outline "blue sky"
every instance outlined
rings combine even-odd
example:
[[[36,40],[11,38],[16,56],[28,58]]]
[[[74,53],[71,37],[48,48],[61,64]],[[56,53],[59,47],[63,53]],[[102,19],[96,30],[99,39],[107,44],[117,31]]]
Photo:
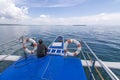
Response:
[[[32,16],[39,16],[41,14],[53,15],[57,17],[64,17],[79,16],[84,16],[93,15],[105,12],[105,13],[109,13],[120,12],[120,3],[115,2],[117,1],[111,0],[87,0],[80,3],[76,3],[80,1],[81,0],[77,0],[75,5],[65,6],[67,7],[62,6],[58,7],[46,7],[47,5],[44,7],[34,7],[34,6],[29,9],[31,10],[29,10]],[[49,0],[48,3],[51,3]],[[72,4],[71,2],[70,4]],[[64,4],[64,1],[63,2]]]
[[[76,24],[107,24],[111,24],[115,25],[116,24],[120,25],[119,20],[120,22],[120,0],[0,0],[0,22],[3,23],[11,23],[28,24],[49,24],[63,24],[67,25]]]
[[[28,6],[29,8],[30,15],[34,17],[38,17],[40,14],[44,14],[51,15],[58,17],[61,16],[59,17],[64,17],[79,16],[93,15],[105,12],[105,13],[109,13],[120,12],[120,2],[117,0],[27,0],[22,4],[18,4],[20,7],[20,5],[23,6]],[[57,5],[59,6],[54,6]]]

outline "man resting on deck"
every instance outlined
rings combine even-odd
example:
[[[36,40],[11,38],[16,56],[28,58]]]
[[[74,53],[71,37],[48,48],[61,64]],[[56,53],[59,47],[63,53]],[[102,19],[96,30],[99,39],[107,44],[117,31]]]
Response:
[[[47,48],[45,44],[42,43],[44,42],[40,39],[38,42],[37,49],[37,56],[38,58],[43,57],[47,54]]]

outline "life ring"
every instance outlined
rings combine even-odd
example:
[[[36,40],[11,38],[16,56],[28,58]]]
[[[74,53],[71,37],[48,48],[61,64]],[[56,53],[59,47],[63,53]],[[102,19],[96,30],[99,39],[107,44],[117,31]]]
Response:
[[[74,39],[69,39],[65,42],[64,47],[64,52],[69,56],[75,56],[79,54],[81,50],[81,46],[80,42]],[[77,50],[76,51],[72,53],[73,52],[69,52],[67,48],[68,44],[70,44],[71,43],[75,43],[77,46]]]
[[[23,48],[25,51],[26,52],[32,54],[34,53],[37,48],[37,44],[36,41],[31,38],[24,38],[23,44]],[[33,48],[34,46],[33,50],[29,50],[25,44],[27,44],[25,43],[29,42],[33,43]]]

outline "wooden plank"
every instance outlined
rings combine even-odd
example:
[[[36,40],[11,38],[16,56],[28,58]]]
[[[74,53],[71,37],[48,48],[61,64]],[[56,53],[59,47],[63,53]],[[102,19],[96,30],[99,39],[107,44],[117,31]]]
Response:
[[[107,67],[115,69],[120,69],[120,62],[111,62],[103,61],[103,62]],[[81,60],[83,66],[87,66],[87,65],[85,60]],[[98,62],[97,60],[95,63],[96,68],[97,67],[101,67],[99,63]],[[89,66],[92,66],[91,61],[89,60],[87,60]]]
[[[0,55],[0,61],[4,61],[2,60],[9,61],[16,61],[21,58],[21,56],[9,55],[10,56],[4,55]],[[6,56],[7,56],[7,57],[6,58]]]

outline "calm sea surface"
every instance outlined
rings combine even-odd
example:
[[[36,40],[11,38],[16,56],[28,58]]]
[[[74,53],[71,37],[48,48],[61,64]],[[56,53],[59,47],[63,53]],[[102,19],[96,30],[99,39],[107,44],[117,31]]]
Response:
[[[59,26],[61,25],[55,26],[18,26],[12,25],[14,26],[4,25],[0,25],[0,44],[13,40],[20,37],[22,35],[26,35],[30,37],[35,37],[37,39],[42,38],[46,44],[47,45],[48,45],[59,35],[64,36],[65,39],[72,38],[79,40],[83,40],[87,42],[88,44],[93,50],[100,59],[107,61],[115,61],[120,62],[120,26]],[[112,70],[119,76],[120,76],[120,70]],[[19,51],[18,49],[17,51]]]

